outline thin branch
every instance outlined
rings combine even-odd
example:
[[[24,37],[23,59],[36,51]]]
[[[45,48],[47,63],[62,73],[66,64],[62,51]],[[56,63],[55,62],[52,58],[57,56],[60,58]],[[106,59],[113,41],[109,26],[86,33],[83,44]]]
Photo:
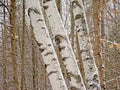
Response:
[[[120,76],[117,77],[112,79],[111,79],[105,82],[105,84],[117,79],[120,78]]]
[[[110,16],[114,21],[114,22],[120,26],[119,22],[111,15],[110,10],[107,10],[107,8],[105,8],[108,13]],[[109,8],[108,7],[108,9],[109,9]]]
[[[8,7],[1,1],[0,0],[1,5],[3,5],[7,10],[10,15],[11,15],[11,13]]]
[[[104,42],[110,43],[114,45],[118,45],[120,43],[113,42],[109,40],[101,39],[99,40],[104,41],[106,41]]]

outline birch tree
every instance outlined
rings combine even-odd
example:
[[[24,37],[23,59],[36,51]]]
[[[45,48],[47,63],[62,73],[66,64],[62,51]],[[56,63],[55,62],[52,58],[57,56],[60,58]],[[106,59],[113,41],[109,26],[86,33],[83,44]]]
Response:
[[[86,89],[83,82],[80,71],[78,67],[76,59],[74,53],[70,44],[69,38],[68,37],[67,32],[64,27],[62,21],[62,20],[58,11],[57,8],[55,1],[56,0],[51,0],[49,1],[43,0],[43,7],[45,11],[47,17],[44,17],[48,19],[51,31],[50,29],[51,36],[50,34],[53,43],[55,47],[55,45],[57,45],[59,49],[61,55],[65,66],[66,66],[67,74],[69,78],[68,80],[69,80],[71,86],[70,86],[72,90],[86,90]]]
[[[42,54],[46,69],[47,73],[51,83],[53,90],[67,90],[67,87],[65,81],[61,72],[61,71],[57,57],[57,56],[54,49],[52,42],[51,42],[49,34],[47,29],[45,23],[41,9],[40,5],[39,0],[34,1],[34,2],[31,0],[27,0],[26,4],[27,4],[28,13],[30,20],[30,24],[32,25],[33,29],[34,36],[36,41],[40,47],[40,50]]]
[[[72,34],[71,27],[72,23],[70,22],[72,22],[71,15],[72,11],[71,10],[70,0],[56,0],[56,4],[60,15],[65,29],[66,29],[70,39],[71,38],[72,38],[71,32]],[[72,43],[72,42],[71,41],[71,43]]]
[[[100,90],[100,85],[99,81],[98,68],[97,68],[93,54],[92,48],[89,35],[89,30],[86,19],[85,12],[82,0],[80,1],[75,0],[72,2],[73,12],[75,23],[75,30],[77,30],[78,34],[79,41],[81,52],[82,60],[84,68],[85,77],[86,81],[86,86],[87,90]]]
[[[119,19],[120,11],[120,0],[0,0],[0,90],[26,90],[24,89],[33,90],[87,90],[102,90],[106,89],[109,90],[113,89],[118,90],[120,89],[120,54],[119,56],[120,48],[120,42],[119,38],[120,34],[119,26],[120,18]]]

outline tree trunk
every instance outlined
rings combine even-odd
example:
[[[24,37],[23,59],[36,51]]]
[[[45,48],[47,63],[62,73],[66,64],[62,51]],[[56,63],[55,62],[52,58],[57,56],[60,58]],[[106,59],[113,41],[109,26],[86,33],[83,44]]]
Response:
[[[35,39],[38,44],[40,48],[41,53],[45,64],[45,69],[46,67],[47,74],[50,80],[52,88],[54,89],[52,90],[67,90],[67,87],[62,74],[61,71],[57,56],[54,49],[53,45],[50,39],[48,31],[46,27],[45,23],[41,9],[39,0],[34,1],[34,2],[31,0],[27,0],[27,3],[28,13],[30,20],[31,26],[32,24]]]
[[[76,89],[81,90],[79,89],[83,90],[87,90],[86,89],[83,82],[79,68],[77,64],[77,63],[74,53],[70,44],[69,38],[67,34],[67,32],[64,27],[62,23],[62,20],[58,11],[57,8],[55,1],[56,0],[52,0],[48,1],[43,1],[43,7],[47,16],[48,17],[44,17],[48,19],[50,28],[52,41],[55,47],[56,44],[59,48],[60,53],[65,66],[66,66],[67,73],[69,82],[71,83],[71,86],[70,86],[72,90],[78,90]]]
[[[3,87],[4,90],[8,90],[7,81],[7,54],[6,56],[7,52],[6,54],[7,46],[7,34],[6,21],[5,17],[6,19],[6,13],[5,15],[6,11],[4,6],[3,9],[3,11],[4,15],[3,13],[4,17],[4,25],[3,38],[3,76],[4,80]],[[4,1],[4,5],[6,3],[5,0]]]
[[[18,72],[17,61],[17,40],[16,42],[17,38],[17,34],[16,36],[17,31],[16,28],[17,30],[16,23],[16,0],[11,0],[11,15],[10,19],[12,27],[11,28],[11,36],[12,42],[11,40],[12,52],[12,56],[13,64],[14,74],[14,78],[15,90],[19,90],[18,76]]]
[[[101,6],[100,8],[102,0],[93,0],[93,18],[94,26],[94,30],[93,34],[94,32],[94,37],[93,48],[94,54],[97,64],[99,72],[100,83],[101,87],[102,90],[104,89],[104,85],[103,70],[104,67],[103,66],[103,61],[101,57],[101,50],[100,35],[100,18]]]
[[[86,86],[87,90],[100,90],[98,70],[95,62],[94,55],[93,57],[91,42],[90,43],[89,29],[87,23],[85,12],[82,0],[80,2],[78,1],[73,1],[72,4],[74,17],[75,23],[75,29],[78,33],[78,37],[81,51],[82,60],[84,68],[85,77],[86,81]]]
[[[23,18],[22,16],[23,20],[22,18],[23,22],[22,20],[23,24],[22,30],[23,28],[22,33],[22,45],[21,56],[21,61],[22,59],[21,63],[22,61],[21,66],[21,90],[24,90],[25,80],[25,75],[24,71],[26,71],[24,69],[25,65],[24,67],[25,61],[25,25],[26,27],[25,20],[25,0],[23,0]],[[25,88],[26,88],[26,87],[25,86]]]

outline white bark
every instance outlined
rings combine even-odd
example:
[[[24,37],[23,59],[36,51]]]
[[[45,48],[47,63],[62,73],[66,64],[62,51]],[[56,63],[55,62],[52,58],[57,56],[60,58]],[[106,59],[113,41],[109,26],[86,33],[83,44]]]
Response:
[[[66,16],[67,15],[66,11],[67,7],[66,4],[66,0],[61,0],[61,4],[60,2],[61,6],[61,12],[60,12],[63,23],[64,24],[65,24]]]
[[[80,71],[77,64],[74,53],[73,52],[72,48],[70,44],[69,38],[68,37],[67,32],[64,27],[62,21],[62,20],[57,9],[56,5],[55,0],[50,0],[48,1],[44,1],[43,4],[44,9],[46,12],[47,17],[51,28],[52,35],[51,36],[53,37],[51,37],[54,44],[55,45],[57,44],[60,50],[60,53],[62,57],[64,64],[66,67],[67,72],[69,77],[70,77],[70,81],[69,79],[71,85],[70,87],[74,90],[86,90],[86,89],[83,82]]]
[[[64,26],[67,31],[68,35],[70,35],[71,29],[71,12],[70,1],[68,0],[61,0],[61,14],[60,12],[62,19],[62,21]]]
[[[45,24],[45,20],[44,20],[40,5],[39,0],[27,0],[26,2],[27,6],[26,4],[28,11],[28,15],[30,19],[31,24],[33,28],[34,36],[37,42],[40,47],[40,49],[45,65],[48,76],[51,83],[51,85],[53,89],[54,90],[68,90],[64,79],[61,71],[60,66],[58,61],[57,56],[56,54],[52,43],[47,29]]]
[[[82,59],[84,67],[86,82],[87,90],[100,90],[100,85],[98,75],[98,71],[95,61],[93,54],[92,48],[89,35],[89,29],[88,27],[86,18],[84,8],[82,1],[80,2],[76,0],[76,1],[74,0],[72,3],[73,8],[73,12],[75,21],[75,30],[77,30],[79,39],[80,46]]]

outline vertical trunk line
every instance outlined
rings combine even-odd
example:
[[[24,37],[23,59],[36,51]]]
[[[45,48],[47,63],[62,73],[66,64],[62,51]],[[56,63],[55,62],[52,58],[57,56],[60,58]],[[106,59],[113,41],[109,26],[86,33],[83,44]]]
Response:
[[[61,0],[56,0],[56,4],[59,12],[62,18],[62,11],[61,13],[62,8],[61,4]]]
[[[6,14],[5,15],[6,11],[5,13],[5,7],[3,7],[4,19],[4,25],[3,38],[3,79],[4,77],[3,88],[4,90],[8,90],[7,81],[7,58],[6,53],[7,55],[6,50],[7,46],[6,48],[7,43],[5,42],[7,42],[7,38],[6,25],[6,18],[5,20]],[[5,0],[4,1],[4,5],[6,3]]]
[[[59,13],[57,9],[55,8],[57,7],[55,1],[56,0],[52,0],[50,1],[49,1],[45,3],[44,2],[44,7],[46,6],[49,8],[44,8],[46,11],[47,16],[50,21],[51,22],[49,22],[53,29],[52,30],[53,36],[51,37],[54,43],[55,40],[57,44],[58,42],[60,46],[60,48],[64,48],[60,51],[60,53],[62,56],[63,60],[67,60],[65,61],[68,62],[71,60],[72,64],[71,66],[73,67],[69,68],[67,67],[70,67],[70,64],[67,63],[66,65],[69,75],[71,79],[70,81],[71,83],[71,89],[75,88],[79,88],[86,89],[84,85],[83,81],[81,77],[81,74],[79,68],[77,64],[76,58],[75,56],[70,42],[69,39],[67,32],[64,27],[62,23],[63,23]],[[56,13],[54,14],[50,12],[50,8],[51,10],[55,10]],[[58,24],[59,22],[59,25],[56,25],[55,21],[55,19]],[[57,29],[57,27],[60,31],[58,34]],[[69,52],[71,54],[66,53],[66,49],[68,53]],[[58,37],[58,41],[56,40]],[[56,19],[53,18],[56,17]],[[53,19],[53,21],[50,20]],[[66,44],[66,46],[63,45]]]
[[[100,4],[101,12],[101,31],[100,35],[101,33],[101,38],[104,39],[106,39],[105,32],[105,31],[106,25],[105,27],[106,23],[106,20],[104,19],[106,16],[105,10],[104,7],[106,0],[101,0]],[[103,83],[102,88],[106,89],[105,81],[105,57],[103,54],[101,56],[102,62],[102,66],[103,66],[104,66],[104,67],[101,68],[103,69],[102,78],[103,81],[101,82]],[[102,42],[101,45],[101,53],[102,53],[106,50],[104,50],[105,46]]]
[[[93,50],[94,54],[98,68],[99,72],[99,76],[100,80],[101,90],[104,90],[104,85],[103,80],[104,82],[103,75],[103,61],[101,57],[101,50],[100,35],[100,18],[101,4],[102,1],[98,0],[93,0],[93,16],[94,28],[95,42],[93,44],[93,48],[94,52]]]
[[[16,30],[17,32],[16,28],[17,30],[16,23],[16,0],[11,0],[11,17],[10,18],[12,27],[11,28],[11,37],[12,41],[11,39],[12,54],[13,65],[14,75],[14,80],[15,90],[19,90],[18,76],[18,72],[17,61],[17,45],[16,38],[17,40],[16,35]]]
[[[23,20],[23,22],[22,20],[23,24],[22,29],[23,27],[22,34],[22,49],[21,54],[22,52],[21,57],[21,63],[22,61],[21,68],[21,90],[24,90],[25,78],[25,74],[24,69],[25,65],[24,67],[25,61],[25,24],[26,26],[25,21],[25,0],[23,0],[23,18],[22,16]],[[26,88],[26,87],[25,86],[25,88]]]
[[[84,67],[81,54],[79,42],[78,37],[78,32],[76,32],[76,38],[77,50],[77,57],[79,61],[78,65],[80,69],[81,74],[83,79],[83,81],[86,87],[86,83],[85,74]]]
[[[72,11],[71,12],[71,34],[70,32],[71,43],[73,51],[74,51],[74,24],[75,26],[74,20],[74,16]],[[72,9],[72,7],[71,5],[71,11]]]
[[[32,72],[33,70],[32,76],[33,74],[33,89],[36,90],[36,69],[35,71],[36,67],[36,63],[35,56],[35,51],[34,38],[33,28],[31,24],[30,23],[31,29],[31,35],[32,43],[31,41],[32,47],[32,70],[33,68]]]
[[[66,84],[62,75],[61,70],[59,66],[58,58],[54,49],[54,47],[49,35],[50,35],[46,27],[43,16],[41,8],[40,4],[41,5],[39,2],[41,1],[37,0],[39,1],[35,1],[37,2],[37,6],[32,7],[28,5],[29,9],[28,10],[28,14],[30,18],[31,23],[33,27],[33,31],[35,36],[35,39],[40,48],[39,50],[40,50],[44,60],[46,71],[47,69],[47,74],[50,80],[53,90],[59,89],[60,90],[68,90],[66,86]],[[39,31],[40,35],[39,37],[37,33],[38,33]],[[35,23],[37,20],[38,24]],[[46,6],[45,8],[47,8]],[[37,10],[37,14],[36,12]]]
[[[70,84],[68,80],[67,79],[67,74],[64,64],[62,60],[62,57],[59,50],[58,45],[56,45],[54,46],[53,44],[53,48],[55,48],[56,56],[57,57],[59,62],[57,63],[60,63],[60,67],[62,71],[63,77],[65,79],[65,83],[67,84],[66,88],[67,86],[68,90],[70,90]],[[50,38],[52,34],[51,28],[49,24],[49,22],[45,11],[43,10],[42,9],[43,13],[43,14],[45,18],[46,27],[48,28],[47,34],[48,34]],[[51,42],[52,44],[52,41]]]

